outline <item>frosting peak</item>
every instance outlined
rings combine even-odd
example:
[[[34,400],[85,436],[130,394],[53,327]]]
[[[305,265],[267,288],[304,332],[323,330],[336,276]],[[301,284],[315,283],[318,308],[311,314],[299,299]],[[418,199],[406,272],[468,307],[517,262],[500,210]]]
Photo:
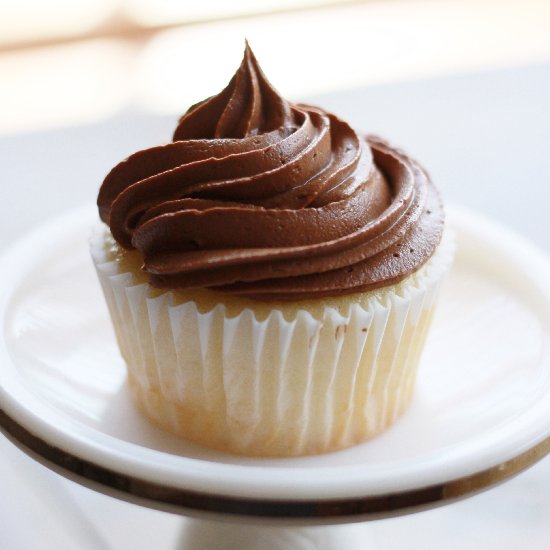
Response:
[[[265,77],[247,43],[241,65],[224,91],[191,107],[179,121],[172,143],[140,151],[114,167],[105,179],[97,199],[102,220],[109,224],[114,237],[124,248],[136,248],[143,253],[144,267],[153,285],[165,288],[209,287],[262,299],[293,299],[353,292],[395,283],[420,267],[431,256],[441,237],[444,219],[441,201],[425,172],[410,158],[377,138],[361,136],[345,122],[317,107],[291,104],[281,97]]]
[[[266,79],[247,41],[244,56],[239,68],[225,89],[220,93],[194,105],[181,118],[173,136],[174,141],[197,139],[244,138],[284,128],[293,125],[292,114],[288,102],[284,100]]]

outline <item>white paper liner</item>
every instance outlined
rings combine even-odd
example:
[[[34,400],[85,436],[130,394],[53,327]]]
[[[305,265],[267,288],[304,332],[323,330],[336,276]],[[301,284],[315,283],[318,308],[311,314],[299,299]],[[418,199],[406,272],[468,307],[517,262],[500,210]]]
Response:
[[[365,440],[384,430],[402,414],[410,402],[420,356],[431,320],[439,288],[452,260],[453,240],[447,232],[435,253],[426,265],[404,281],[343,308],[327,307],[316,317],[306,310],[299,309],[290,319],[279,309],[274,309],[266,316],[257,316],[252,308],[245,308],[236,315],[229,315],[225,304],[221,303],[207,311],[197,302],[180,300],[173,291],[159,292],[143,282],[140,274],[121,271],[120,263],[110,259],[105,242],[107,231],[102,228],[91,239],[92,255],[109,309],[122,355],[127,364],[129,381],[136,404],[152,419],[166,429],[196,442],[219,449],[248,455],[285,456],[319,453],[346,447]]]

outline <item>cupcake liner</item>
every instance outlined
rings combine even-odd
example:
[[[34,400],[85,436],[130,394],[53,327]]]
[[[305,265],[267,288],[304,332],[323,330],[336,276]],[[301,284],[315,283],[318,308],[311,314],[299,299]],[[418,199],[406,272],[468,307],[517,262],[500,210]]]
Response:
[[[258,316],[253,307],[243,307],[237,313],[222,302],[206,310],[200,300],[184,300],[174,291],[159,292],[144,281],[141,274],[124,270],[105,245],[106,229],[93,235],[91,243],[92,255],[109,309],[122,355],[127,365],[128,379],[134,400],[146,415],[164,428],[192,441],[225,451],[257,456],[287,456],[320,453],[347,447],[367,439],[386,429],[404,412],[411,399],[420,356],[430,323],[442,277],[451,264],[453,241],[447,234],[428,263],[400,284],[362,295],[361,299],[342,308],[326,307],[314,316],[305,308],[291,313],[275,306],[266,316]]]

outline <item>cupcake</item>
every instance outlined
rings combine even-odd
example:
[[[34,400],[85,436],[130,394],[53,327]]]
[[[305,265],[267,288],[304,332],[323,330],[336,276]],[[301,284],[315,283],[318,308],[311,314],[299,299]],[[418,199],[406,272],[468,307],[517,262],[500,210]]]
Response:
[[[171,143],[137,152],[113,168],[100,187],[98,204],[101,221],[91,240],[91,251],[126,366],[130,390],[137,407],[157,425],[190,441],[219,450],[251,456],[293,456],[329,452],[361,443],[388,428],[406,409],[411,401],[417,370],[441,282],[452,261],[452,245],[445,233],[442,200],[423,168],[402,151],[376,137],[361,135],[344,121],[318,107],[289,103],[268,82],[247,44],[241,66],[223,91],[193,106],[180,118]]]

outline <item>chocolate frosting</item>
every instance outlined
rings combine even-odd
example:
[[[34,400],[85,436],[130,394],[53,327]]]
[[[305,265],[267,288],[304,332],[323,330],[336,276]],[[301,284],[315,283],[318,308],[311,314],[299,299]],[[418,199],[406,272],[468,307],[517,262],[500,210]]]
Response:
[[[152,286],[166,288],[208,287],[259,299],[297,299],[356,292],[396,283],[421,267],[430,258],[441,239],[444,217],[441,199],[423,168],[405,154],[378,138],[359,135],[347,123],[317,107],[287,103],[269,83],[247,43],[241,66],[222,92],[191,107],[180,120],[171,143],[137,152],[113,168],[104,181],[97,199],[100,215],[122,248],[141,250]]]

